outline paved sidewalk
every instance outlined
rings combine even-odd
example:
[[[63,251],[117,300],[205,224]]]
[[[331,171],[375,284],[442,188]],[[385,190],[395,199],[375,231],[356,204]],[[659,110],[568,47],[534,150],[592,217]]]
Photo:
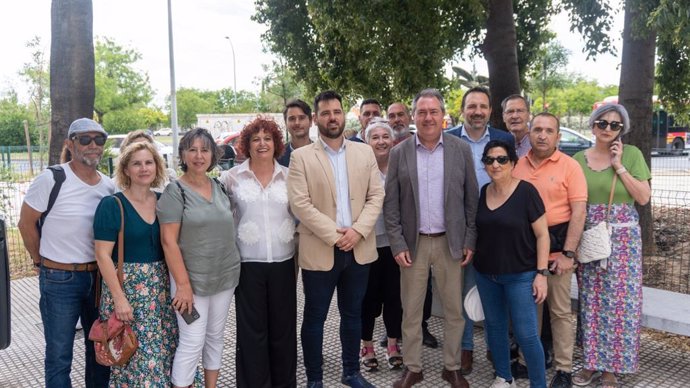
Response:
[[[44,345],[40,315],[38,309],[38,282],[36,277],[11,281],[12,303],[12,344],[8,349],[0,350],[0,388],[28,387],[43,387],[43,361]],[[685,388],[690,380],[690,353],[681,352],[644,336],[641,348],[641,368],[639,374],[623,376],[620,380],[625,387],[670,387]],[[339,321],[336,304],[333,303],[326,323],[324,343],[324,382],[326,387],[343,387],[339,382],[341,373],[338,331]],[[467,378],[472,387],[488,387],[493,379],[493,372],[489,362],[484,358],[485,348],[482,329],[475,329],[475,356],[474,371]],[[235,327],[233,306],[226,329],[223,365],[219,382],[220,387],[235,387],[234,365]],[[417,387],[445,387],[449,385],[439,377],[442,369],[440,349],[432,350],[425,347],[423,356],[425,380]],[[80,330],[77,336],[79,340],[75,345],[72,378],[75,387],[83,387],[83,334]],[[378,387],[389,387],[400,375],[400,371],[381,370],[373,373],[363,372],[364,376]],[[442,334],[442,320],[432,316],[429,329],[440,338]],[[298,364],[298,386],[303,387],[306,383],[300,349]],[[298,292],[298,329],[301,324],[301,311],[303,307],[301,288]],[[527,380],[518,380],[517,387],[529,387]],[[579,369],[581,357],[578,350],[576,354],[576,369]],[[381,334],[382,324],[378,321],[375,338]],[[382,348],[376,348],[381,357],[384,353]],[[553,372],[546,375],[550,380]]]

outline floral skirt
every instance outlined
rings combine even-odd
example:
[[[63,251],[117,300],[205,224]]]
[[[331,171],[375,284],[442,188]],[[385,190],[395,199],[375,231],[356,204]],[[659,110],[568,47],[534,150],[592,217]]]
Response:
[[[609,218],[612,228],[612,253],[604,269],[599,262],[582,264],[578,267],[580,339],[583,347],[584,367],[588,369],[618,373],[636,373],[639,366],[640,335],[642,304],[642,247],[638,213],[632,204],[613,204]],[[607,204],[588,205],[586,229],[605,219]]]
[[[149,263],[124,263],[124,290],[128,301],[133,309],[134,320],[132,327],[139,343],[137,351],[126,365],[111,368],[110,387],[130,388],[135,387],[171,387],[170,376],[173,356],[177,345],[178,335],[177,321],[171,303],[168,271],[164,261]],[[104,281],[100,309],[101,319],[107,318],[114,309],[111,293]]]

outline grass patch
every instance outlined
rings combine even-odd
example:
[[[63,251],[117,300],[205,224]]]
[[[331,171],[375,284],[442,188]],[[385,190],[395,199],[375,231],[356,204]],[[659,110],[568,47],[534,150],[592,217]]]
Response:
[[[7,237],[7,243],[10,275],[11,279],[17,279],[35,275],[32,262],[27,251],[24,247],[22,239],[18,228],[15,227],[6,229]]]

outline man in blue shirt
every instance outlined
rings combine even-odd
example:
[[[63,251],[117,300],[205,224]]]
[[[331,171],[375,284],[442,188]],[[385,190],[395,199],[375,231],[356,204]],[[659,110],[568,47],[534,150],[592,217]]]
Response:
[[[491,100],[489,91],[482,87],[475,87],[468,90],[463,96],[461,106],[464,123],[449,130],[448,133],[457,136],[468,143],[472,151],[475,170],[479,189],[491,181],[483,166],[481,159],[484,148],[490,140],[502,140],[509,144],[515,144],[514,136],[505,131],[491,127],[488,123],[491,113]],[[462,354],[461,373],[466,375],[471,373],[473,366],[473,321],[463,312],[466,322],[462,340]],[[468,291],[475,285],[473,266],[469,265],[465,269],[464,273],[463,300]]]

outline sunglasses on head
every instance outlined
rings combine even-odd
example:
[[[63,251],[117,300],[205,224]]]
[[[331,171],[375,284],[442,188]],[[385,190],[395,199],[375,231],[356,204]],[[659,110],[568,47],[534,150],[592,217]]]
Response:
[[[504,155],[503,155],[496,157],[485,156],[480,160],[486,165],[492,165],[496,160],[500,165],[504,165],[510,161],[509,157]]]
[[[613,121],[609,122],[606,120],[595,120],[594,123],[599,129],[604,130],[608,127],[613,131],[619,131],[619,130],[623,129],[624,124],[620,122],[616,121]]]
[[[107,139],[107,137],[102,135],[97,135],[95,136],[74,136],[73,139],[76,139],[79,143],[80,145],[85,146],[89,145],[92,141],[96,143],[95,144],[99,146],[103,146],[105,143]]]

